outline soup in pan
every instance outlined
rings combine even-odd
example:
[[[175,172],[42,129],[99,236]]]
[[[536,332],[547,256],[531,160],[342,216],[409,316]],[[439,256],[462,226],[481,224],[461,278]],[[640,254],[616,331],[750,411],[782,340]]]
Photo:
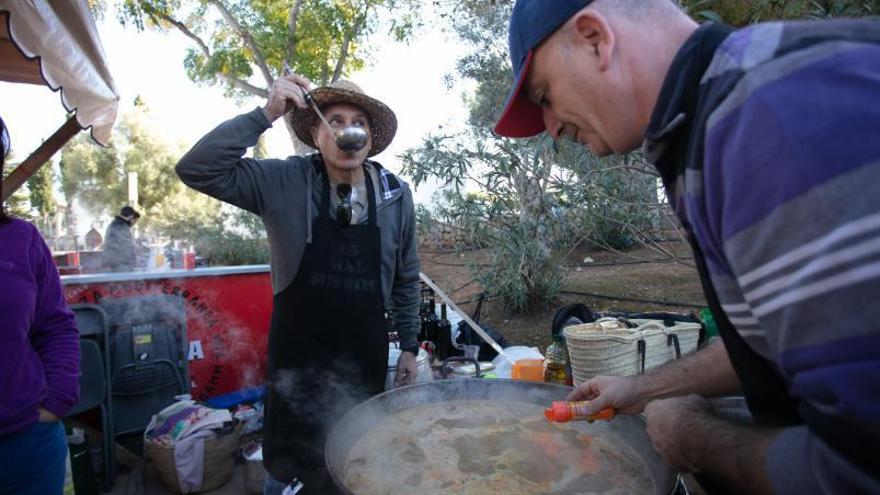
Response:
[[[345,485],[357,495],[419,494],[475,494],[502,493],[508,495],[594,494],[654,494],[654,486],[647,467],[630,447],[599,422],[591,424],[580,422],[550,424],[543,416],[543,407],[526,403],[476,400],[464,400],[439,403],[413,408],[389,416],[359,439],[350,450],[343,474]]]

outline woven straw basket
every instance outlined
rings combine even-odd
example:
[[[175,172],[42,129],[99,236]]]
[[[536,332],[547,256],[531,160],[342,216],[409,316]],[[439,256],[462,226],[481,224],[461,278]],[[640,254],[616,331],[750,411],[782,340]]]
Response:
[[[640,374],[645,370],[655,367],[679,356],[696,350],[701,327],[698,323],[679,323],[669,327],[657,320],[604,318],[594,322],[566,327],[564,333],[572,365],[575,386],[599,375],[616,376],[628,376]]]
[[[218,435],[205,441],[204,448],[203,482],[199,492],[214,490],[227,482],[232,474],[234,466],[234,454],[239,445],[242,426],[238,424],[230,431],[225,431]],[[147,455],[151,460],[160,478],[165,486],[174,493],[182,493],[175,465],[173,444],[162,443],[147,439],[144,444]]]

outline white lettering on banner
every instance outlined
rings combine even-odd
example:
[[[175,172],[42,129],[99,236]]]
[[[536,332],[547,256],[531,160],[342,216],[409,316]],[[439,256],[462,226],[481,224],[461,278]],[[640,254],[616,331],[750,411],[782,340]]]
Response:
[[[188,361],[204,359],[204,354],[200,340],[196,340],[194,341],[190,341],[189,345],[188,356]]]

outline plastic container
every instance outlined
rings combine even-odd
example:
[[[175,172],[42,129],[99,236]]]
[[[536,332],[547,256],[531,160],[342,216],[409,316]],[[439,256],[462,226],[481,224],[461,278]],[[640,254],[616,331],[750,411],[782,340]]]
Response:
[[[519,359],[514,364],[511,370],[511,378],[515,380],[519,380],[540,382],[544,381],[544,359]]]
[[[552,407],[545,409],[544,415],[549,421],[559,423],[573,421],[584,420],[591,423],[596,420],[611,420],[615,415],[615,411],[611,408],[606,408],[594,414],[590,414],[589,402],[585,401],[572,402],[560,401],[552,402]]]
[[[504,348],[505,354],[511,359],[509,360],[501,355],[496,356],[492,361],[495,366],[495,373],[498,378],[503,378],[507,379],[511,378],[512,368],[515,361],[522,359],[543,359],[544,357],[536,347],[516,346],[513,346]]]
[[[82,430],[78,428],[73,428],[71,434],[67,436],[68,442],[74,492],[78,495],[97,495],[100,493],[96,482],[93,470],[91,455],[88,443]]]
[[[433,374],[431,369],[427,351],[421,347],[416,358],[417,373],[415,383],[421,383],[433,380]],[[397,362],[401,352],[399,349],[392,347],[389,349],[388,364],[385,385],[385,390],[389,390],[393,388],[397,370]],[[396,344],[388,344],[393,346]]]
[[[190,251],[184,253],[183,258],[183,268],[189,270],[195,269],[196,265],[196,257],[194,252]]]

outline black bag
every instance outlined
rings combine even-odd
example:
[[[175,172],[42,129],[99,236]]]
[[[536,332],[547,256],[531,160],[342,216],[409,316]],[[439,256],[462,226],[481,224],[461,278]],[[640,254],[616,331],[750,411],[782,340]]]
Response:
[[[456,345],[479,345],[478,361],[492,361],[498,354],[492,346],[486,342],[475,332],[471,328],[465,321],[459,321],[458,326],[459,334],[456,339]],[[488,325],[483,324],[479,324],[480,328],[485,331],[488,335],[498,343],[501,348],[505,348],[510,345],[504,336],[496,329]],[[464,354],[462,350],[457,349],[453,349],[455,355],[460,356]]]
[[[590,323],[597,319],[596,315],[592,312],[582,303],[577,303],[565,306],[558,310],[553,319],[551,326],[551,336],[556,337],[562,331],[564,327],[569,325],[572,318],[575,318],[582,323]]]

